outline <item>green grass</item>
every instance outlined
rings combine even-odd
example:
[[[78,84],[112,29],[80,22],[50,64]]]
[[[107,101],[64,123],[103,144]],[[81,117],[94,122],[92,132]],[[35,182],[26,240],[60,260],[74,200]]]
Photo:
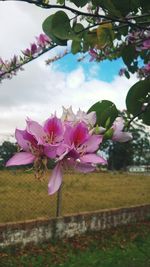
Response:
[[[66,214],[82,212],[83,211],[92,211],[106,208],[121,207],[126,207],[139,204],[150,203],[150,176],[142,175],[131,175],[115,173],[101,173],[80,174],[78,173],[65,173],[63,179],[62,210],[62,215]],[[35,179],[33,173],[29,173],[27,172],[6,170],[8,171],[0,171],[0,222],[17,221],[19,220],[32,219],[40,217],[47,217],[47,218],[55,216],[56,206],[56,194],[52,196],[48,196],[47,191],[47,185],[50,174],[47,173],[45,180],[41,182]]]
[[[29,246],[23,249],[20,249],[16,247],[12,248],[3,249],[0,254],[1,259],[0,263],[0,267],[73,267],[150,267],[150,222],[135,225],[123,226],[116,229],[107,230],[78,237],[79,236],[66,240],[49,242],[38,246]]]

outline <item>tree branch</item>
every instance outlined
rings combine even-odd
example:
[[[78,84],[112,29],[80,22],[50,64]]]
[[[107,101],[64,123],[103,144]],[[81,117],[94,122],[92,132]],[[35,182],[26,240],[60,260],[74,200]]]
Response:
[[[1,78],[8,74],[12,74],[11,73],[16,71],[17,70],[18,70],[23,66],[32,61],[36,59],[47,52],[56,47],[57,47],[57,45],[53,45],[50,47],[46,48],[43,50],[42,51],[42,52],[33,57],[28,58],[17,66],[14,67],[0,74],[0,81],[1,79]]]
[[[136,22],[136,23],[131,22],[130,20],[137,18],[138,18],[141,16],[135,15],[137,16],[130,16],[129,18],[121,19],[117,18],[119,17],[114,17],[114,18],[109,16],[103,15],[96,13],[97,14],[88,13],[81,11],[77,9],[72,8],[66,5],[61,5],[53,4],[53,5],[42,2],[44,1],[38,0],[0,0],[1,1],[11,1],[26,2],[30,4],[34,4],[42,8],[48,9],[52,9],[53,8],[66,10],[70,11],[76,15],[80,15],[86,17],[100,18],[108,20],[111,20],[111,22],[127,23],[130,27],[138,28],[141,29],[148,30],[149,28],[144,27],[140,25]],[[150,16],[150,14],[148,13],[143,15],[142,13],[141,18],[142,17],[145,16]]]

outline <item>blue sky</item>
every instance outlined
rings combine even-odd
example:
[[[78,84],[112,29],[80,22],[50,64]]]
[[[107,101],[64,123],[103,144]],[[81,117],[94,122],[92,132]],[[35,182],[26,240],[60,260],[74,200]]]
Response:
[[[97,70],[94,72],[93,70],[92,76],[102,81],[111,82],[113,81],[115,76],[117,76],[120,69],[121,68],[123,67],[123,63],[122,59],[113,60],[113,61],[106,60],[102,62],[89,62],[89,56],[87,56],[84,60],[79,62],[78,60],[80,57],[81,56],[77,54],[77,55],[68,54],[56,63],[55,64],[56,69],[63,72],[67,73],[72,71],[80,67],[82,67],[86,75],[86,79],[88,79],[89,75],[91,76],[91,68]]]

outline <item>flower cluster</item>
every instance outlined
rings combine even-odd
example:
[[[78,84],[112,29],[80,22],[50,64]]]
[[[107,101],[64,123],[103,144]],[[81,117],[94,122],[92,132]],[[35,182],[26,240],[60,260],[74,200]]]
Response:
[[[30,46],[30,48],[28,48],[22,51],[22,55],[20,56],[13,55],[15,56],[12,59],[8,60],[2,60],[4,59],[0,58],[0,81],[3,79],[9,78],[10,79],[15,75],[17,74],[18,70],[23,70],[22,66],[27,63],[31,61],[34,58],[36,58],[42,54],[47,51],[51,48],[53,48],[53,45],[51,40],[48,36],[44,34],[40,34],[37,38],[36,36],[36,42],[32,43]]]
[[[117,44],[116,46],[112,47],[106,45],[102,48],[100,49],[96,48],[98,47],[92,48],[88,51],[89,56],[90,54],[90,58],[89,60],[90,62],[94,61],[99,62],[105,60],[106,58],[110,60],[117,58],[119,51],[119,45]]]
[[[145,65],[140,68],[137,69],[137,77],[141,79],[144,78],[149,77],[150,75],[150,62],[147,62],[149,63]],[[119,71],[119,76],[121,76],[125,75],[126,71],[127,73],[127,68],[121,68]]]
[[[37,122],[30,119],[26,121],[27,125],[25,130],[16,129],[15,136],[18,144],[20,148],[20,152],[16,153],[6,164],[5,166],[22,165],[34,163],[36,175],[43,174],[47,164],[47,160],[51,159],[55,160],[56,165],[52,172],[48,186],[48,192],[50,195],[55,193],[60,188],[62,181],[62,172],[65,167],[70,167],[78,171],[86,173],[95,170],[97,164],[107,164],[107,161],[97,153],[102,142],[105,129],[101,130],[100,126],[98,132],[95,126],[96,124],[96,113],[92,112],[88,114],[80,110],[75,115],[73,112],[71,107],[68,109],[63,108],[63,113],[60,119],[55,115],[53,115],[45,121],[43,125],[42,125]],[[116,141],[125,142],[132,139],[131,134],[123,132],[124,124],[123,120],[120,116],[112,125],[112,140]]]
[[[150,61],[149,63],[138,69],[138,76],[141,80],[141,78],[150,76]]]

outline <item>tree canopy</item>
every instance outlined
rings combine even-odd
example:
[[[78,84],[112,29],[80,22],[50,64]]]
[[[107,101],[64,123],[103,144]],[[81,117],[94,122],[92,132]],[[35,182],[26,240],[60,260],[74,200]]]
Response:
[[[50,10],[50,14],[43,23],[43,29],[48,39],[43,41],[44,45],[42,43],[42,39],[39,39],[37,44],[24,52],[24,56],[19,58],[14,58],[8,64],[1,60],[0,65],[1,70],[0,77],[10,76],[23,65],[58,45],[63,46],[67,45],[67,41],[71,41],[71,51],[74,55],[79,52],[84,54],[88,53],[91,57],[91,61],[95,61],[99,62],[106,59],[115,60],[122,57],[125,67],[120,70],[120,75],[124,75],[130,79],[130,74],[137,73],[139,81],[130,88],[126,97],[126,104],[127,110],[130,115],[130,122],[137,117],[142,120],[145,124],[150,125],[150,0],[93,0],[89,1],[85,0],[58,0],[52,2],[48,0],[22,0],[25,2]],[[90,111],[95,111],[99,114],[97,124],[106,128],[109,130],[113,122],[118,115],[118,110],[112,102],[106,100],[96,103],[91,107]],[[52,9],[56,9],[55,13],[51,14]],[[39,53],[39,47],[41,48]],[[107,134],[111,134],[109,131]]]

